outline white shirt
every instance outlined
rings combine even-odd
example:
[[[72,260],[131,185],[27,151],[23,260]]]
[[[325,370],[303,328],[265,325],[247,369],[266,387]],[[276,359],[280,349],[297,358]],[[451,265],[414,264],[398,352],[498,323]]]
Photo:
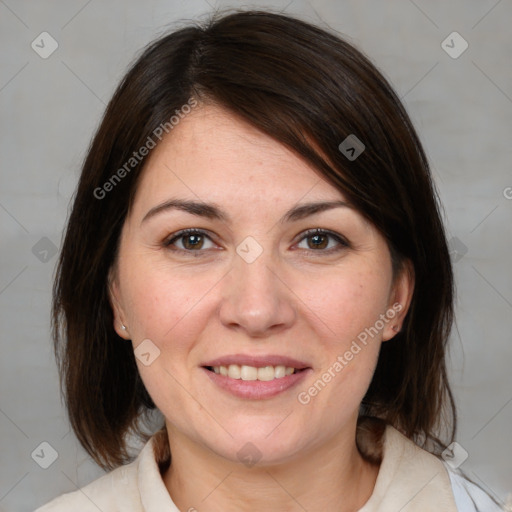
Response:
[[[453,471],[446,463],[445,465],[449,473],[457,509],[460,512],[501,512],[504,510],[494,503],[488,495],[484,491],[474,484],[470,482],[461,475]]]
[[[501,510],[488,496],[475,485],[469,482],[436,457],[420,448],[392,427],[387,425],[384,439],[383,456],[373,493],[359,512],[450,512],[497,512]],[[143,448],[135,461],[116,469],[78,490],[61,496],[42,507],[34,512],[99,512],[180,512],[172,500],[162,479],[153,449],[156,437],[152,437]],[[204,505],[191,503],[187,510],[205,510]]]

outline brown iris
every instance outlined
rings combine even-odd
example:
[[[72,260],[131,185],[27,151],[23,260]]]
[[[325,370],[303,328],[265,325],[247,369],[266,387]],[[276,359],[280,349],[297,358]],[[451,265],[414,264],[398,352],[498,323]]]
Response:
[[[317,234],[313,235],[308,236],[308,247],[314,249],[323,249],[327,247],[328,245],[328,236],[324,234]],[[313,243],[310,242],[313,240]]]
[[[183,241],[183,245],[185,249],[201,249],[204,243],[204,239],[203,235],[197,234],[189,234],[182,237]]]

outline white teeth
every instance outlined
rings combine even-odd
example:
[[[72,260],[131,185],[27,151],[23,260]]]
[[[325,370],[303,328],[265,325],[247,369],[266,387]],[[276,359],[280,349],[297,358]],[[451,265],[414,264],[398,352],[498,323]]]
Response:
[[[236,379],[240,379],[241,377],[241,368],[239,365],[231,364],[228,369],[228,376],[231,378]]]
[[[269,381],[291,375],[296,371],[293,367],[286,367],[283,365],[261,367],[259,368],[246,365],[240,365],[232,364],[228,366],[214,366],[213,370],[215,373],[235,379],[239,379],[247,381],[252,381],[256,380],[263,381]]]
[[[286,367],[282,365],[279,365],[275,367],[275,378],[281,378],[285,376],[286,374]]]
[[[263,381],[269,381],[274,379],[275,377],[275,372],[274,367],[270,366],[268,366],[264,367],[258,368],[257,372],[257,376],[258,380]]]
[[[240,368],[240,376],[242,380],[251,381],[257,380],[258,378],[258,369],[254,367],[243,365]]]

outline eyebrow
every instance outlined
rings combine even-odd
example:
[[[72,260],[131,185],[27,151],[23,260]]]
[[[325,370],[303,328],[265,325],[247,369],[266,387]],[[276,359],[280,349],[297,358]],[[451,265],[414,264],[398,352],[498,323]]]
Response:
[[[214,204],[201,201],[174,199],[171,199],[154,207],[148,211],[142,220],[141,224],[161,213],[172,210],[179,210],[197,216],[229,223],[231,219],[229,215]],[[350,204],[344,201],[338,200],[334,201],[325,201],[308,203],[296,206],[284,214],[278,222],[282,223],[298,221],[311,215],[336,208],[343,207],[353,208]]]

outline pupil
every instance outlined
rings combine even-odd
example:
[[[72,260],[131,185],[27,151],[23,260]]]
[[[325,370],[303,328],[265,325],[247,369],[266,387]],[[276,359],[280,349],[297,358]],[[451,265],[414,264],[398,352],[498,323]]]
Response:
[[[185,239],[185,244],[184,244],[186,248],[197,248],[197,247],[202,245],[201,236],[199,235],[188,235]]]
[[[311,238],[313,244],[312,244],[314,248],[322,248],[326,247],[326,243],[327,237],[324,235],[313,235]]]

